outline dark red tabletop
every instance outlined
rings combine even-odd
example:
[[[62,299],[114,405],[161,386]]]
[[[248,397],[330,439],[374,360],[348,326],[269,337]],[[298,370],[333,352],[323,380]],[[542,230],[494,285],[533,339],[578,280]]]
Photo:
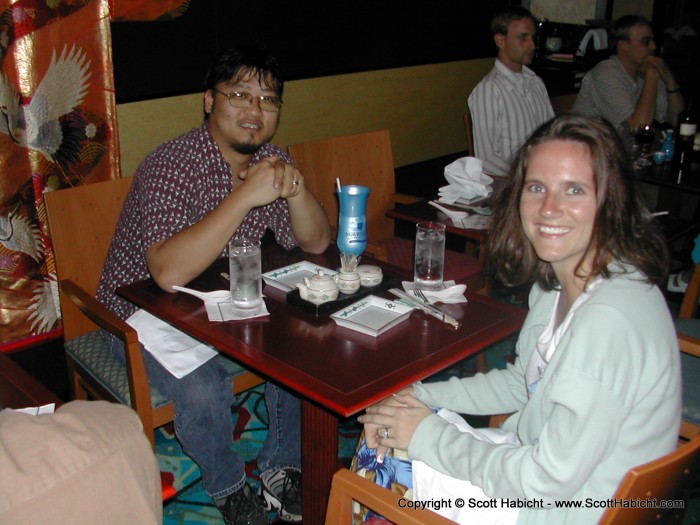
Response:
[[[263,288],[270,316],[247,321],[209,322],[201,300],[182,293],[165,293],[151,279],[119,288],[118,294],[186,332],[228,354],[247,367],[343,416],[354,414],[402,387],[427,377],[471,355],[517,331],[523,323],[525,311],[480,295],[467,293],[469,303],[437,306],[463,324],[457,330],[419,311],[413,312],[408,320],[376,338],[338,326],[326,314],[318,317],[286,302],[286,293],[268,285]],[[334,248],[321,255],[306,254],[297,249],[287,253],[275,245],[263,247],[263,273],[304,259],[329,268],[336,268],[340,261]],[[207,290],[227,288],[229,283],[219,273],[228,271],[227,260],[216,263],[202,276],[188,285],[193,288]],[[367,259],[362,262],[381,265],[386,275],[407,279],[400,269]],[[383,291],[382,296],[394,297]]]

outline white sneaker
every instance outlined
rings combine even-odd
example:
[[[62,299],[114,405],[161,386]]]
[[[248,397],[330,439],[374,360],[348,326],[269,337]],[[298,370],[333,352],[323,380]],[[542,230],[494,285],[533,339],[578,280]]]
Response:
[[[302,496],[301,473],[299,470],[291,468],[276,470],[270,474],[261,476],[261,483],[260,494],[264,500],[264,504],[267,510],[273,510],[278,511],[280,519],[287,522],[300,522],[302,519]]]

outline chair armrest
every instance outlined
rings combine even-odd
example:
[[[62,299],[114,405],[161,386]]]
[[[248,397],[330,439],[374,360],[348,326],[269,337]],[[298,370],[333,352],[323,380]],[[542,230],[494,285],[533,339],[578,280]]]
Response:
[[[100,327],[108,331],[123,341],[125,345],[132,343],[138,343],[138,337],[136,331],[125,322],[77,284],[68,278],[59,282],[61,289],[64,293],[78,308],[83,314]]]
[[[684,334],[678,334],[678,338],[680,350],[685,353],[692,355],[696,357],[700,357],[700,339]]]
[[[398,506],[401,496],[370,481],[344,468],[333,476],[331,491],[326,516],[326,525],[339,524],[346,525],[352,523],[352,501],[356,501],[369,508],[397,525],[454,525],[454,522],[430,510],[418,509],[408,509]]]
[[[72,280],[66,279],[59,282],[61,290],[75,305],[81,312],[99,327],[111,333],[124,343],[124,347],[132,408],[139,413],[145,428],[153,428],[152,422],[151,403],[151,395],[141,348],[136,330],[130,326]]]

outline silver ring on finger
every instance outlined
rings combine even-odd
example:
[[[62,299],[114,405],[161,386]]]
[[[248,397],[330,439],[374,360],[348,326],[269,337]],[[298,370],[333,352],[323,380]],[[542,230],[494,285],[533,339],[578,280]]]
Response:
[[[381,439],[388,439],[389,437],[389,431],[388,427],[383,427],[379,429],[378,434]]]
[[[298,186],[299,184],[299,180],[295,179],[292,182],[292,183],[294,186]]]

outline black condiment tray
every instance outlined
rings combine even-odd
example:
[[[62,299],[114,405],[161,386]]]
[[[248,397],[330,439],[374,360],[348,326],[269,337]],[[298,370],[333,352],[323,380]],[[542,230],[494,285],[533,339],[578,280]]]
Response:
[[[287,293],[287,303],[293,305],[312,315],[319,316],[329,315],[353,303],[366,296],[384,291],[397,286],[397,278],[385,274],[382,282],[375,286],[371,287],[362,287],[356,292],[352,294],[340,294],[337,300],[331,301],[317,305],[301,298],[298,288]]]

